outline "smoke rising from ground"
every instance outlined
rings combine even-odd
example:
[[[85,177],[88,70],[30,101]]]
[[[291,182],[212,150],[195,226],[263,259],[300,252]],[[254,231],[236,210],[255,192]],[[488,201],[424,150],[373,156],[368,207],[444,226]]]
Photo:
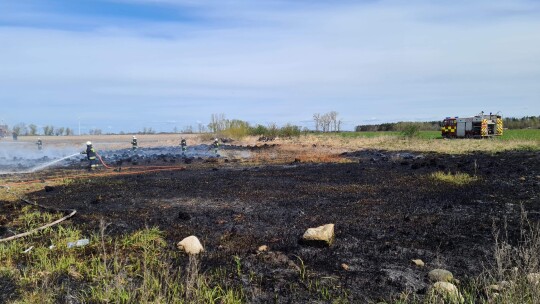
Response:
[[[35,167],[39,167],[51,162],[82,151],[80,147],[76,146],[64,145],[44,146],[43,150],[38,150],[36,143],[24,142],[0,142],[0,174],[5,174],[30,171]],[[61,165],[61,163],[57,163],[56,165]]]
[[[86,159],[85,155],[78,156],[86,147],[79,144],[70,144],[66,143],[49,145],[45,143],[42,150],[38,150],[37,145],[31,142],[17,142],[10,141],[6,142],[0,142],[0,174],[10,174],[31,173],[52,167],[65,166],[71,166],[81,164],[81,160]],[[132,159],[142,164],[145,162],[165,157],[179,159],[185,158],[198,159],[212,158],[218,156],[223,157],[227,157],[231,156],[243,158],[251,158],[251,152],[247,151],[231,151],[225,146],[220,147],[216,156],[215,149],[210,145],[204,144],[188,146],[184,154],[178,146],[164,146],[158,147],[140,148],[133,152],[130,148],[116,149],[110,149],[111,144],[119,144],[114,142],[102,143],[97,142],[93,144],[98,153],[108,165],[115,166],[119,162],[123,162],[127,159]],[[109,146],[108,150],[99,150],[100,146],[106,148]],[[87,163],[83,162],[82,167]]]

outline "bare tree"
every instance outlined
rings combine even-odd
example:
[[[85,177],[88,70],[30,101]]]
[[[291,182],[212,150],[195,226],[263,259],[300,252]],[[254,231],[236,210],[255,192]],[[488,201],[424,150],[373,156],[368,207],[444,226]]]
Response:
[[[139,134],[155,134],[155,129],[154,131],[152,127],[144,127],[142,131],[139,131]]]
[[[338,119],[338,112],[334,111],[333,111],[323,114],[315,113],[313,116],[314,122],[315,120],[315,125],[316,131],[329,132],[334,131],[338,131],[340,130],[342,121]]]
[[[182,131],[182,133],[189,133],[187,134],[193,133],[193,128],[190,124],[189,126],[185,126]]]
[[[329,114],[330,113],[325,113],[327,114],[322,115],[321,119],[322,129],[323,132],[329,132],[330,130],[331,122],[331,118]]]
[[[319,113],[315,113],[314,115],[313,113],[313,117],[315,124],[315,131],[317,131],[318,132],[320,128],[318,127],[320,127],[321,115]]]
[[[212,132],[214,133],[218,133],[225,129],[225,125],[226,121],[225,114],[212,114],[211,117],[211,121],[208,125],[208,129]]]
[[[198,123],[198,133],[205,133],[206,131],[206,126],[205,128],[204,124],[200,123]]]
[[[90,129],[89,132],[90,135],[100,135],[102,134],[102,130],[98,128],[94,128],[96,129]]]
[[[333,127],[333,131],[338,131],[338,122],[337,118],[338,114],[336,111],[332,111],[328,113]]]

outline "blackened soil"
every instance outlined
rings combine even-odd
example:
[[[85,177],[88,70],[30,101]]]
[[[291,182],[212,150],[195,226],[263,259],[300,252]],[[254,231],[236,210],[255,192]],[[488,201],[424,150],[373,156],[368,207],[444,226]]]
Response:
[[[13,278],[5,273],[0,273],[0,304],[6,303],[11,300],[15,299],[18,297],[17,286]]]
[[[540,221],[540,155],[533,152],[513,152],[457,156],[430,154],[419,156],[388,155],[384,152],[366,151],[345,155],[355,162],[335,164],[303,164],[254,168],[204,168],[107,178],[88,179],[51,192],[35,192],[32,197],[45,205],[79,210],[75,222],[97,231],[100,217],[111,223],[109,234],[130,232],[148,226],[160,226],[172,246],[184,237],[194,234],[201,239],[206,249],[202,267],[207,270],[219,266],[234,267],[231,256],[239,255],[245,273],[253,272],[260,280],[256,292],[248,293],[252,302],[264,302],[278,295],[283,301],[306,302],[315,297],[307,288],[290,291],[290,283],[300,280],[300,259],[304,262],[309,275],[316,278],[331,278],[332,284],[347,291],[349,299],[355,302],[389,298],[405,290],[422,294],[427,286],[426,274],[430,269],[442,267],[452,271],[457,278],[462,279],[478,274],[491,259],[493,223],[500,223],[505,216],[509,219],[510,229],[516,229],[522,202],[532,221]],[[318,248],[299,245],[298,239],[306,229],[329,223],[336,223],[336,241],[330,248]],[[468,173],[479,176],[479,180],[462,187],[434,180],[429,175],[436,171]],[[410,260],[418,258],[426,262],[425,269],[411,266]],[[259,245],[269,245],[270,252],[254,254]],[[342,263],[349,265],[348,270],[343,270]],[[250,283],[241,280],[248,290]]]

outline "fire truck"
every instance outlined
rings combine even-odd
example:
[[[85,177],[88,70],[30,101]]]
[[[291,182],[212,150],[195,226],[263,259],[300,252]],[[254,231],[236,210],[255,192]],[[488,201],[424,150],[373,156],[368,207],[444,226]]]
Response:
[[[498,136],[503,136],[503,123],[502,116],[498,114],[492,114],[486,115],[482,112],[475,116],[462,118],[460,117],[448,117],[443,120],[441,126],[441,133],[444,138],[484,138]]]

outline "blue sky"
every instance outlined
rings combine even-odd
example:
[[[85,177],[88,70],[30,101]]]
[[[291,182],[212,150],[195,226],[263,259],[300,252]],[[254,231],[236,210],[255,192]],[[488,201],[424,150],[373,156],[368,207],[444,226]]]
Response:
[[[347,130],[359,124],[406,120],[437,120],[450,115],[467,116],[483,111],[499,111],[508,116],[540,115],[540,1],[486,1],[372,1],[263,0],[255,1],[233,0],[30,0],[0,1],[0,119],[10,124],[21,122],[76,127],[79,119],[84,129],[100,128],[106,132],[136,131],[149,126],[161,132],[209,121],[211,113],[225,113],[228,118],[239,118],[255,123],[291,123],[310,126],[313,113],[339,112]]]

